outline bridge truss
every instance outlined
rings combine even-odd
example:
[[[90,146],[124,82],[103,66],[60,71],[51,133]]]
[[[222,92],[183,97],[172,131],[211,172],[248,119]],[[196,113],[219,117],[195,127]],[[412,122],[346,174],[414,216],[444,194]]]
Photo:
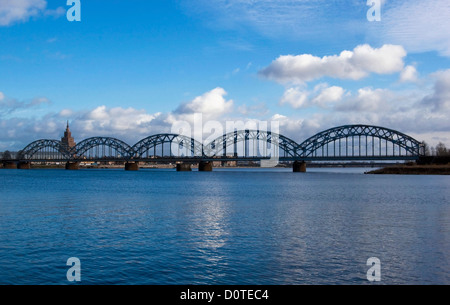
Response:
[[[159,134],[157,135],[151,136],[142,140],[129,149],[129,154],[134,159],[148,159],[180,157],[188,158],[191,157],[203,157],[203,147],[201,143],[191,138],[185,136],[174,134]]]
[[[289,138],[279,134],[266,131],[250,130],[234,131],[217,138],[204,145],[190,137],[174,134],[159,134],[148,137],[131,146],[119,139],[104,137],[96,137],[87,139],[79,143],[73,148],[66,147],[62,142],[53,140],[39,140],[28,145],[19,153],[19,159],[23,161],[80,161],[84,160],[99,161],[142,161],[203,159],[208,160],[260,160],[264,159],[277,158],[281,161],[306,161],[385,160],[411,160],[418,159],[423,153],[421,143],[410,136],[394,130],[382,127],[363,125],[347,125],[326,130],[315,135],[300,144]]]
[[[369,159],[373,160],[382,159],[413,159],[421,155],[421,143],[409,136],[394,130],[376,126],[358,125],[348,125],[330,129],[322,132],[308,139],[298,146],[296,156],[303,159],[347,159],[360,160]]]

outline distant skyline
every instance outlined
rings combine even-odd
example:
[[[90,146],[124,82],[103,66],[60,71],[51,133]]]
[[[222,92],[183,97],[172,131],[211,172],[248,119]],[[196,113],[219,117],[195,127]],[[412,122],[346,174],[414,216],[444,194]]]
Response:
[[[81,0],[82,18],[80,22],[68,22],[66,0],[0,0],[0,150],[19,150],[31,141],[39,139],[61,139],[68,119],[76,141],[93,136],[114,136],[131,143],[150,135],[170,131],[172,123],[178,119],[190,120],[193,113],[201,112],[206,120],[280,120],[281,133],[298,141],[331,127],[350,124],[367,124],[396,129],[434,146],[439,142],[450,144],[450,4],[447,0],[383,0],[380,22],[368,22],[367,17],[367,0],[259,0],[209,0],[119,1]]]

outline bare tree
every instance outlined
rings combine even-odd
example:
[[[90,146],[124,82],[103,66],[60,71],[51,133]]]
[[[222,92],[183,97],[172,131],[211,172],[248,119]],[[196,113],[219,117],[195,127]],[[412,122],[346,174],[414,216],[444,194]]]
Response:
[[[436,156],[436,151],[435,147],[431,147],[431,156]]]
[[[3,153],[2,160],[11,160],[12,158],[11,152],[10,151],[6,151]]]
[[[450,152],[449,151],[446,147],[441,141],[436,147],[435,149],[436,153],[436,156],[448,156]]]
[[[424,140],[421,144],[422,144],[422,149],[421,153],[422,153],[426,156],[430,156],[432,155],[430,147]]]

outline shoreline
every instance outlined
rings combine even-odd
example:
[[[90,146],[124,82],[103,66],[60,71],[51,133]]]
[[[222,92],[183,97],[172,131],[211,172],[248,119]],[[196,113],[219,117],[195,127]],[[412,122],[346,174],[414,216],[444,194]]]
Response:
[[[375,170],[367,172],[364,174],[383,175],[450,175],[450,165],[397,165],[393,166],[390,166]]]
[[[309,169],[310,168],[367,168],[369,171],[363,173],[367,175],[450,175],[450,164],[442,165],[435,164],[431,165],[403,164],[398,164],[388,165],[384,167],[376,166],[367,164],[366,166],[356,165],[337,165],[333,166],[329,164],[326,165],[322,164],[308,164]],[[91,169],[95,170],[124,169],[124,165],[102,165],[98,166],[80,166],[80,169],[87,170]],[[65,170],[65,166],[59,165],[33,165],[28,169],[35,170],[56,169]],[[159,169],[177,169],[172,165],[143,165],[138,168],[144,170]],[[232,166],[228,167],[214,167],[217,169],[264,169],[263,167],[255,166]],[[278,166],[274,168],[291,168],[288,166]],[[193,166],[192,169],[197,170],[198,166]],[[8,168],[0,166],[0,170]],[[374,170],[369,170],[370,167]]]

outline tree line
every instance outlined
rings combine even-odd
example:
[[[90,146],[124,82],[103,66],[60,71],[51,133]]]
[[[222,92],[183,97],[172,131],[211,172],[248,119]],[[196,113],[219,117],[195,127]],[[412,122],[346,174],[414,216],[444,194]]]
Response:
[[[13,158],[13,153],[10,152],[10,151],[6,151],[2,153],[0,153],[1,158],[0,156],[0,160],[4,161],[7,160],[12,160]]]
[[[445,156],[450,156],[450,148],[447,148],[445,144],[441,142],[434,147],[429,145],[425,142],[422,142],[425,155],[428,156],[436,156],[440,157]]]

